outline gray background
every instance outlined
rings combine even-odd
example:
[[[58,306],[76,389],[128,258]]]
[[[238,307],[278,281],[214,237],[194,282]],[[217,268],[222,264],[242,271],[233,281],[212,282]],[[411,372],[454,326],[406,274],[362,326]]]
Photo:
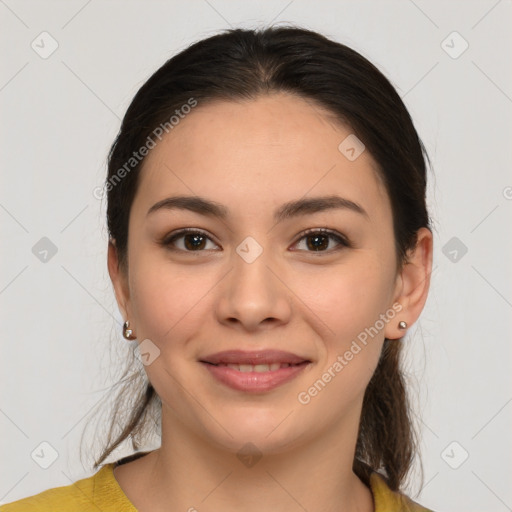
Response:
[[[511,465],[512,439],[511,315],[512,299],[510,222],[512,207],[511,143],[512,107],[512,7],[510,1],[307,1],[244,2],[204,0],[181,2],[87,1],[49,2],[0,0],[0,39],[3,52],[0,83],[2,173],[0,191],[1,266],[0,283],[2,394],[0,404],[0,501],[7,502],[91,475],[90,460],[79,460],[79,438],[94,406],[109,393],[121,367],[115,361],[126,357],[128,345],[121,336],[121,318],[116,306],[106,267],[105,204],[92,194],[104,179],[106,155],[128,104],[139,87],[165,60],[192,42],[228,27],[252,27],[264,23],[297,23],[355,48],[377,65],[398,89],[429,152],[434,168],[429,183],[428,202],[434,222],[435,250],[431,290],[425,310],[406,338],[408,371],[422,434],[424,486],[420,490],[417,466],[409,491],[424,505],[440,511],[512,511]],[[115,457],[130,451],[126,446]]]

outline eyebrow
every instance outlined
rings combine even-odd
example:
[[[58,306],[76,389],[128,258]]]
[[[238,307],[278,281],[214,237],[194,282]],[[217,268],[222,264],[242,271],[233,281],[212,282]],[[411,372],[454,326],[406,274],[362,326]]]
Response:
[[[369,215],[363,207],[354,201],[335,195],[317,197],[305,198],[285,203],[278,208],[274,214],[274,221],[279,222],[287,219],[304,215],[316,213],[334,209],[344,209],[355,212],[364,216],[369,220]],[[177,209],[188,210],[205,216],[218,218],[224,220],[229,216],[229,210],[223,204],[197,196],[175,196],[166,198],[157,202],[148,210],[147,215],[162,209],[168,210]]]

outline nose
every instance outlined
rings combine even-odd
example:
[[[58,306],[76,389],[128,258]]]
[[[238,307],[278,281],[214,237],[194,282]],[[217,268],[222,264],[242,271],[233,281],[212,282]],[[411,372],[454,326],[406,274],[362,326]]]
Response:
[[[233,256],[233,266],[220,285],[216,311],[219,322],[231,327],[235,327],[241,330],[253,332],[283,325],[289,322],[292,310],[291,291],[286,285],[286,277],[272,258],[268,257],[268,251],[264,250],[262,254],[252,262],[246,261],[235,252]]]

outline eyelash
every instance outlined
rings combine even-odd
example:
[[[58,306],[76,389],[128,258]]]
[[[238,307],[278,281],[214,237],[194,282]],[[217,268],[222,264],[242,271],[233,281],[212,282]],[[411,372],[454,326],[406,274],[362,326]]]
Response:
[[[340,246],[348,248],[352,247],[352,245],[346,237],[335,231],[323,228],[312,228],[301,233],[299,239],[293,244],[296,245],[305,238],[312,235],[319,234],[325,235],[337,241]],[[178,239],[188,234],[197,234],[205,237],[215,243],[205,232],[194,228],[185,228],[175,233],[171,236],[163,239],[161,244],[171,250],[189,253],[198,252],[203,252],[206,250],[191,251],[172,247],[172,244]],[[333,250],[313,251],[304,251],[310,253],[319,255],[322,254],[330,254],[341,249],[339,248]]]

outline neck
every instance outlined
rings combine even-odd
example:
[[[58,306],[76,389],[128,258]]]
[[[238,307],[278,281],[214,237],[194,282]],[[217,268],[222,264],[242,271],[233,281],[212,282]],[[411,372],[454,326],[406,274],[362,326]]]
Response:
[[[193,512],[224,511],[259,512],[264,509],[282,512],[305,510],[309,512],[318,511],[373,512],[374,508],[371,492],[352,471],[358,423],[354,421],[351,430],[325,432],[307,444],[297,444],[279,452],[261,451],[257,448],[251,454],[248,445],[240,452],[230,452],[193,432],[162,406],[162,443],[160,448],[132,463],[126,465],[138,464],[138,469],[133,471],[134,478],[129,482],[127,496],[141,512],[148,510],[156,512],[179,510]],[[119,466],[116,476],[123,466]]]

